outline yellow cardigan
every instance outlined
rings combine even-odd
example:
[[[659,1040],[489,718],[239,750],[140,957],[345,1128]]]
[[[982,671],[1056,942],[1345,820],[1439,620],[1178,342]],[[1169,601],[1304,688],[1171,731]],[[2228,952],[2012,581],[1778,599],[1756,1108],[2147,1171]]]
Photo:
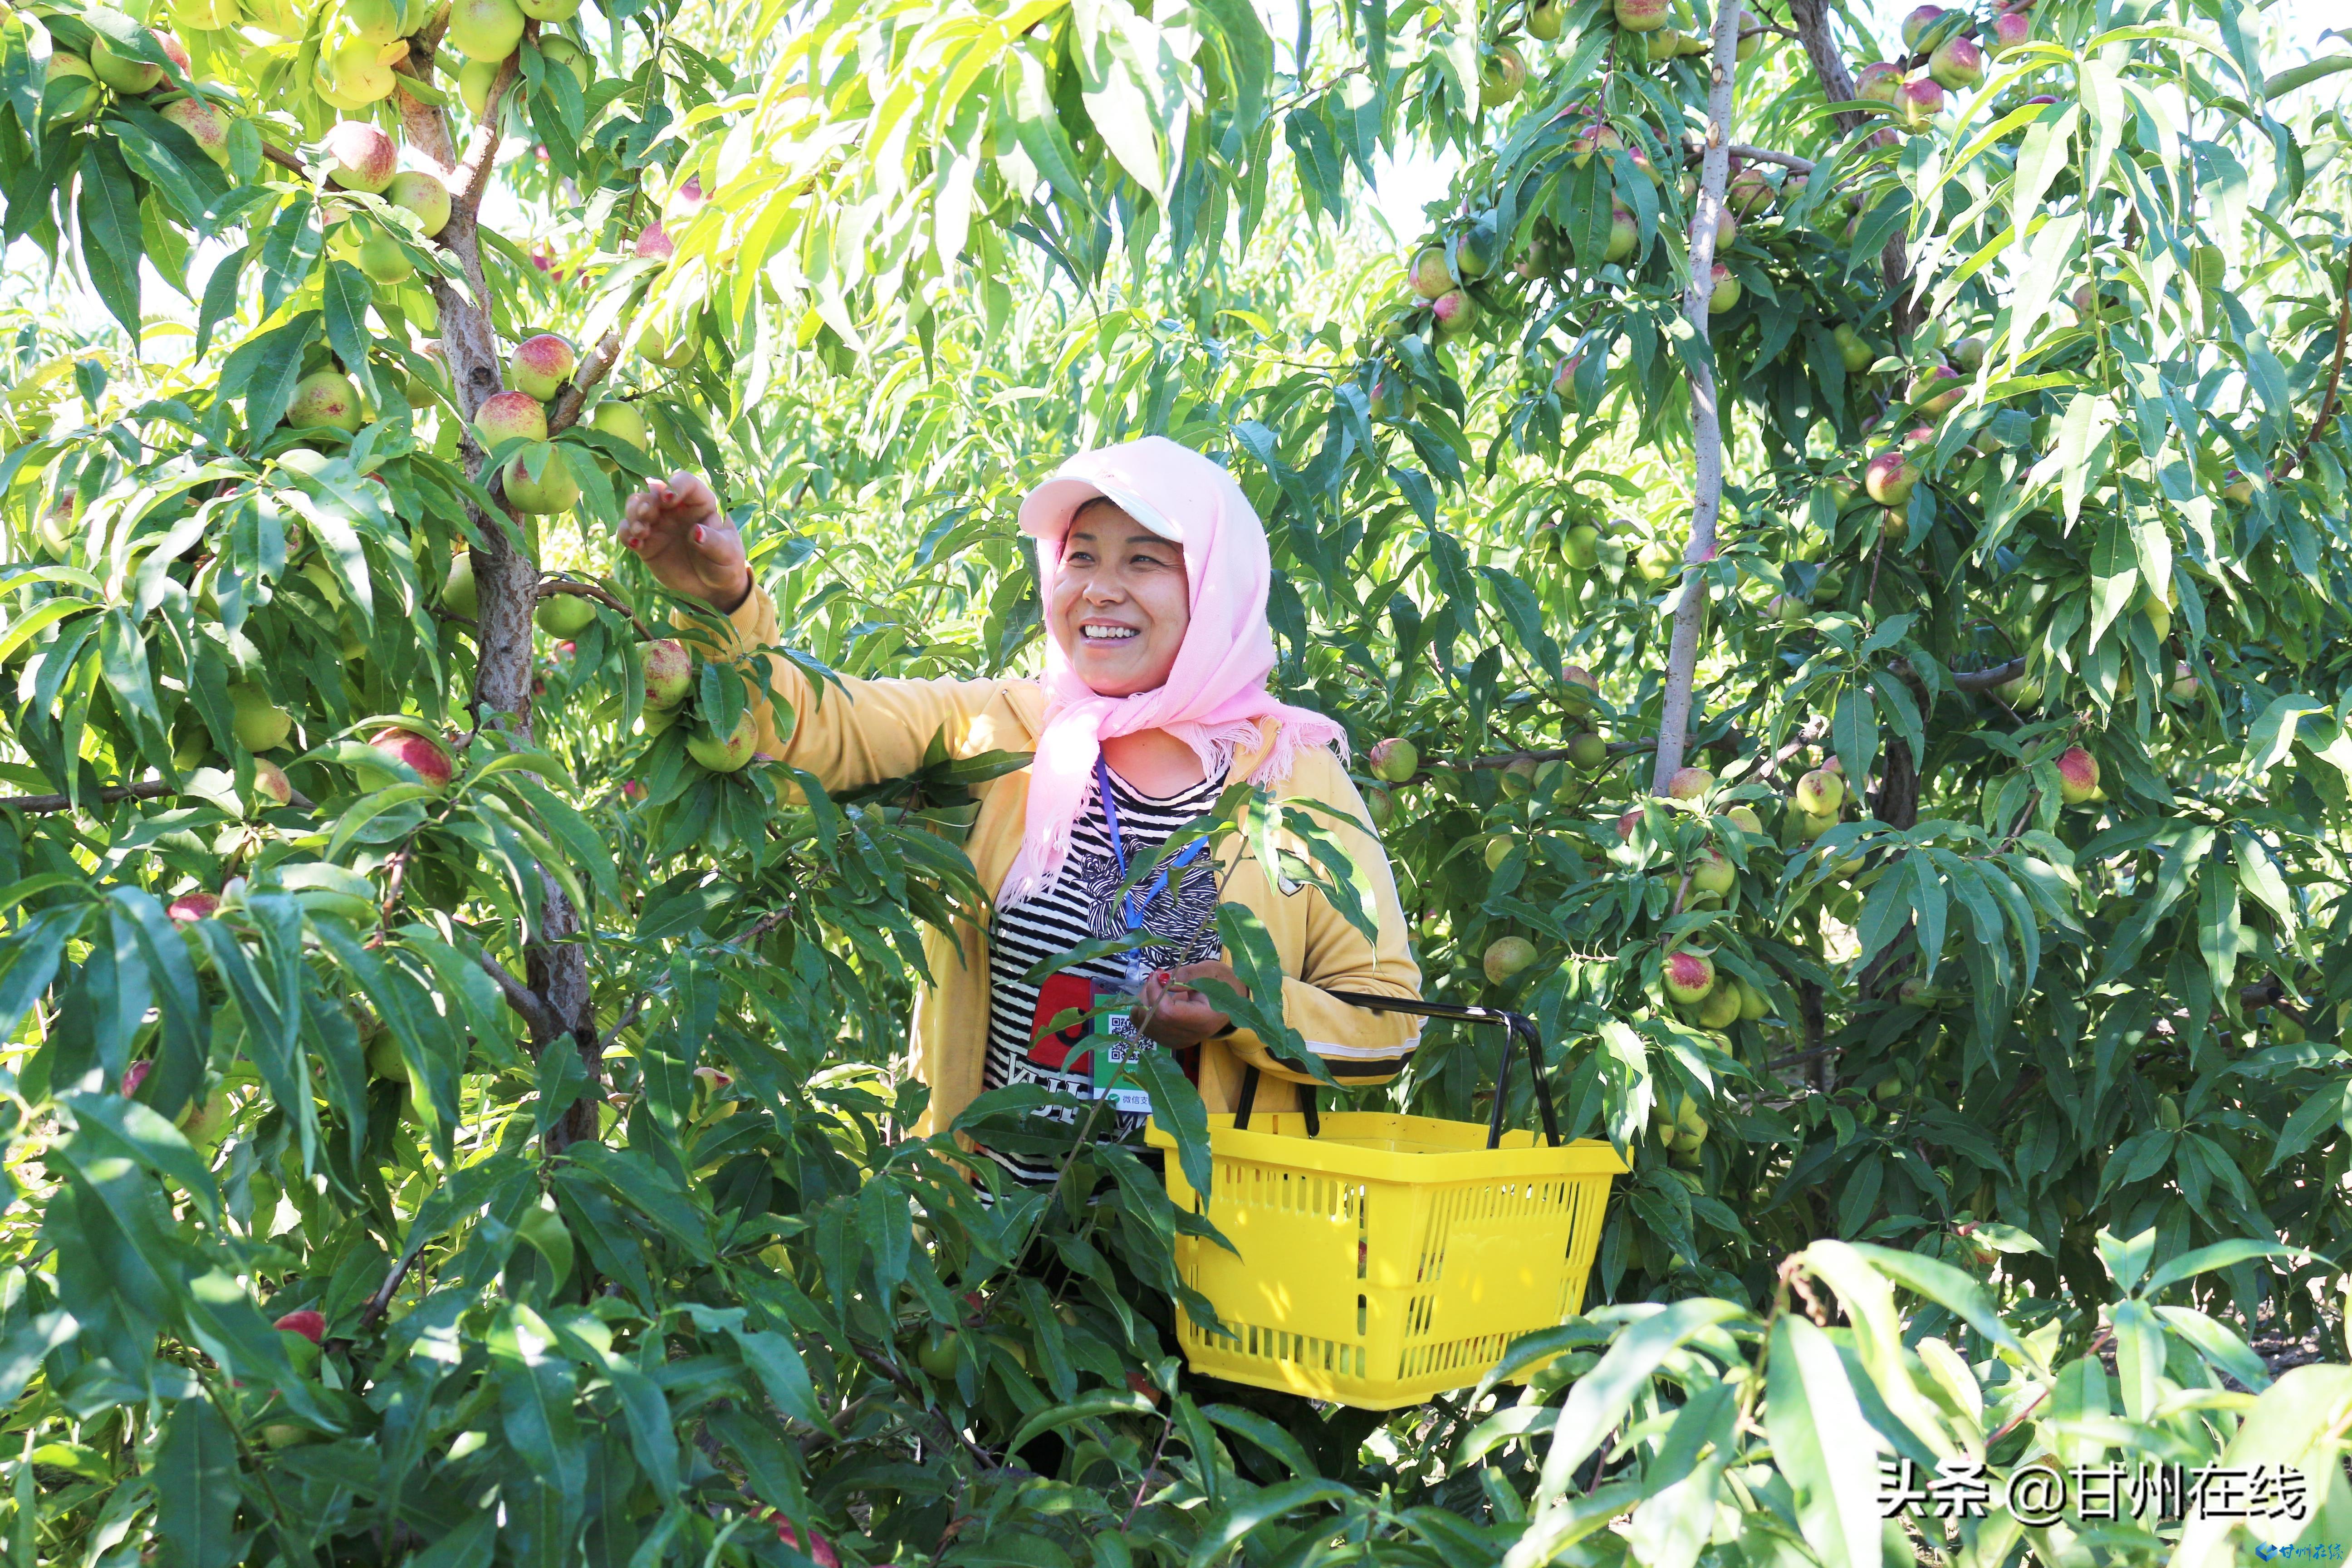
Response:
[[[1230,841],[1218,851],[1227,870],[1241,858],[1254,862],[1223,879],[1225,900],[1251,908],[1269,933],[1285,971],[1284,1017],[1342,1084],[1373,1085],[1391,1078],[1421,1037],[1418,1019],[1340,1004],[1331,990],[1417,998],[1420,982],[1391,870],[1360,795],[1337,756],[1320,747],[1300,749],[1291,778],[1275,788],[1278,798],[1308,800],[1345,810],[1349,824],[1327,817],[1323,825],[1361,868],[1373,898],[1379,940],[1370,943],[1312,887],[1279,890],[1247,845]],[[943,731],[949,754],[966,757],[994,750],[1034,752],[1043,720],[1044,696],[1036,681],[1026,679],[846,679],[817,694],[790,660],[768,655],[769,681],[794,710],[794,732],[780,738],[772,705],[754,694],[760,750],[813,774],[828,789],[854,789],[915,772],[934,735]],[[949,1127],[981,1091],[990,1023],[988,933],[985,925],[960,922],[952,933],[926,928],[923,952],[936,983],[918,993],[910,1039],[916,1073],[931,1089],[928,1110],[914,1131],[927,1136]],[[1264,1074],[1254,1105],[1267,1111],[1296,1108],[1296,1084],[1314,1081],[1275,1058],[1252,1030],[1241,1029],[1202,1044],[1200,1090],[1212,1114],[1234,1110],[1248,1064]],[[978,786],[979,807],[965,847],[984,890],[996,890],[1023,841],[1029,773],[1025,767]],[[732,614],[732,645],[705,650],[724,659],[780,644],[775,607],[761,588]],[[1244,777],[1258,753],[1235,758],[1237,774]]]

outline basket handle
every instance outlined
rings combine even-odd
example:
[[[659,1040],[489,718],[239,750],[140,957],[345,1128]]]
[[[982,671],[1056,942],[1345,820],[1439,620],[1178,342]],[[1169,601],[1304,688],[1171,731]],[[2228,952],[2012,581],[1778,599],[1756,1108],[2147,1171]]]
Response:
[[[1532,1019],[1516,1012],[1483,1006],[1436,1003],[1416,999],[1330,991],[1335,1000],[1368,1010],[1502,1026],[1506,1033],[1486,1147],[1497,1149],[1503,1130],[1503,1109],[1515,1042],[1524,1047],[1548,1146],[1558,1147],[1560,1142],[1556,1110],[1544,1073],[1540,1036]],[[1252,1063],[1246,1066],[1234,1125],[1237,1131],[1247,1128],[1261,1071]],[[1301,1089],[1302,1111],[1309,1137],[1319,1134],[1319,1118],[1312,1083]]]

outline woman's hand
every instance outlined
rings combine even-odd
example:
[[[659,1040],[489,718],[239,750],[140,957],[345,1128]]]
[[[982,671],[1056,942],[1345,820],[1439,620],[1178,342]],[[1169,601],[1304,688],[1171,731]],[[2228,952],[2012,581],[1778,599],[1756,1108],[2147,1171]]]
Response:
[[[1157,973],[1144,984],[1133,1016],[1144,1034],[1159,1044],[1174,1049],[1194,1046],[1225,1029],[1232,1020],[1188,984],[1202,978],[1220,982],[1245,998],[1248,994],[1232,966],[1219,961],[1195,963]]]
[[[681,471],[626,498],[618,539],[623,545],[637,552],[658,582],[681,595],[704,601],[723,613],[731,613],[749,597],[753,583],[740,533],[722,511],[710,487],[698,476]]]

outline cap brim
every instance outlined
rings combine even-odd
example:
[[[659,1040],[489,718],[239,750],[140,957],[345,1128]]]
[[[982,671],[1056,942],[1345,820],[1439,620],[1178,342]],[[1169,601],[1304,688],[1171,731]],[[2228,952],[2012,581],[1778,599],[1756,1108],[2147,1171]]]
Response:
[[[1052,478],[1037,486],[1024,499],[1018,515],[1020,531],[1041,541],[1059,541],[1067,531],[1077,510],[1092,499],[1109,500],[1154,535],[1180,544],[1183,542],[1182,530],[1148,500],[1118,485],[1072,476]]]

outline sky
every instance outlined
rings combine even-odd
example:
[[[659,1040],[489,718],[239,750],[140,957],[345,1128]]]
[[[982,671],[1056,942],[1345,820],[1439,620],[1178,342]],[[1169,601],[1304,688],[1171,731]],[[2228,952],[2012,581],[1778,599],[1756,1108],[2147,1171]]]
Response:
[[[1454,161],[1415,157],[1376,163],[1373,202],[1392,232],[1403,239],[1416,237],[1426,227],[1423,206],[1447,196],[1456,164]],[[2273,69],[2284,68],[2319,53],[2338,51],[2352,42],[2352,24],[2347,24],[2346,0],[2276,0],[2264,10],[2267,20],[2276,30],[2280,45],[2269,57]],[[1871,12],[1878,33],[1891,38],[1896,34],[1901,17],[1920,0],[1858,0],[1855,10]],[[2303,91],[2352,93],[2344,77],[2334,77]]]

